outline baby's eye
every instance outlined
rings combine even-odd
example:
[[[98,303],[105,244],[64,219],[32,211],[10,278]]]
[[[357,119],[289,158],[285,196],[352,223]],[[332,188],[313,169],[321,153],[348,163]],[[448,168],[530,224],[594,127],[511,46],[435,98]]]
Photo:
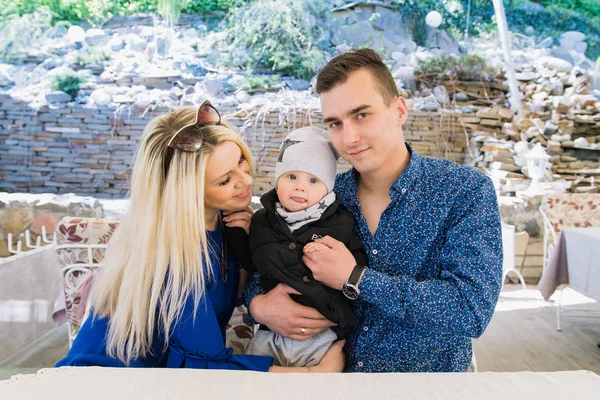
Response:
[[[290,174],[289,177],[290,180],[296,180],[296,175],[294,174]]]
[[[315,184],[318,183],[318,179],[314,178],[310,178],[309,181],[311,184]]]

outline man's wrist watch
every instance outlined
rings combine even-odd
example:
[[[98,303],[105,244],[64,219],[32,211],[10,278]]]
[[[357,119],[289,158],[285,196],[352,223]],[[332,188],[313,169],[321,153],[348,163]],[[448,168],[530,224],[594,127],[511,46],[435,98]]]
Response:
[[[366,267],[361,265],[356,265],[353,270],[348,279],[342,286],[342,292],[348,299],[352,300],[356,300],[360,295],[360,291],[358,287],[358,284],[361,276]]]

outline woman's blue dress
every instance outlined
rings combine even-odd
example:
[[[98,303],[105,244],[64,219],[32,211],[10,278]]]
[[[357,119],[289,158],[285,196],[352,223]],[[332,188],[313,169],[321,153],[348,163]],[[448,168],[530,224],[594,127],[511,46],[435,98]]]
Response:
[[[239,267],[232,254],[228,252],[228,276],[226,284],[221,278],[218,255],[211,253],[211,259],[216,277],[208,282],[205,294],[199,303],[194,317],[194,308],[192,295],[186,303],[181,318],[172,329],[167,349],[164,351],[164,339],[160,333],[156,331],[151,354],[131,362],[130,367],[156,367],[179,368],[221,369],[267,371],[273,362],[271,357],[248,355],[234,355],[232,349],[225,347],[225,330],[235,306],[237,288],[239,280]],[[82,326],[67,356],[55,366],[91,366],[124,367],[127,366],[118,359],[110,357],[106,354],[106,338],[108,330],[108,318],[100,318],[92,313]],[[220,229],[216,231],[206,231],[209,241],[213,241],[215,248],[220,249],[222,242],[222,233]]]

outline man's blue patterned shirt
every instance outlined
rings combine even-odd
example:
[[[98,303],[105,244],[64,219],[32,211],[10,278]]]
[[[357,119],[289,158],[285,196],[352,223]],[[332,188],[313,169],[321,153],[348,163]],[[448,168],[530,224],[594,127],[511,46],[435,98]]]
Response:
[[[356,330],[348,337],[346,348],[346,372],[416,372],[467,371],[472,355],[471,339],[481,336],[491,319],[501,288],[502,264],[501,227],[496,195],[491,180],[474,168],[461,166],[448,161],[421,157],[407,145],[411,158],[406,169],[391,187],[389,193],[391,202],[381,216],[376,233],[372,236],[360,208],[357,187],[358,173],[353,169],[337,176],[335,190],[343,205],[354,214],[357,221],[356,229],[369,256],[369,266],[360,283],[361,296],[355,303],[354,309],[358,322]],[[255,276],[246,293],[249,298],[261,292]]]

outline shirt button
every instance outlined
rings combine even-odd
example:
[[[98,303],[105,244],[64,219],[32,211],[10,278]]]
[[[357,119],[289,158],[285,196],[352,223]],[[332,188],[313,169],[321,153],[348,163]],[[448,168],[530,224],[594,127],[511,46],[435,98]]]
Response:
[[[291,250],[295,250],[296,248],[296,244],[294,242],[290,242],[292,243],[289,243],[288,248]]]
[[[361,361],[360,360],[357,364],[358,367],[362,367],[363,366],[363,362]]]
[[[304,275],[303,278],[302,278],[305,283],[310,283],[310,278],[306,275]]]
[[[407,190],[408,189],[403,188],[401,191],[402,194],[405,194]]]
[[[364,326],[363,329],[365,332],[369,330],[370,329],[366,326]]]
[[[378,254],[378,250],[377,249],[373,249],[372,252],[372,254],[377,255]]]

